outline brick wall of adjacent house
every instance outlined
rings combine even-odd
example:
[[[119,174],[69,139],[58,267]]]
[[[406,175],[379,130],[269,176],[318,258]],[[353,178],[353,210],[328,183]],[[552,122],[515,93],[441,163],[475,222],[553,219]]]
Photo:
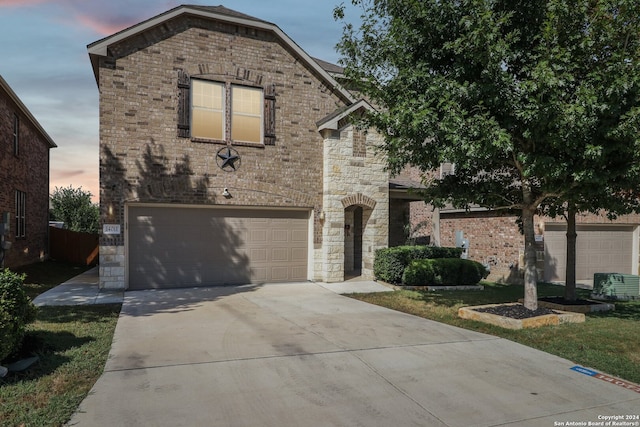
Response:
[[[521,267],[523,263],[524,239],[516,222],[517,217],[485,212],[454,212],[447,210],[440,211],[439,233],[435,232],[433,207],[423,202],[411,202],[410,217],[412,234],[416,235],[429,233],[432,237],[432,243],[442,246],[456,246],[456,232],[460,230],[469,242],[469,258],[487,265],[491,268],[490,280],[505,282],[519,282],[522,277]],[[581,214],[576,217],[577,224],[640,224],[640,215],[636,214],[620,216],[614,222],[608,219],[605,211],[598,215],[592,214]],[[544,277],[544,223],[564,223],[564,218],[535,217],[535,233],[543,238],[536,243],[537,261],[536,266],[540,277]],[[419,183],[423,174],[416,168],[407,168],[398,176]],[[416,231],[420,224],[425,224],[418,233]],[[440,242],[433,239],[439,234]],[[436,178],[437,170],[431,176]]]
[[[483,212],[463,213],[440,213],[440,242],[442,246],[456,246],[456,232],[461,231],[465,239],[469,240],[468,258],[489,266],[491,270],[489,280],[501,281],[517,281],[520,276],[519,272],[522,262],[522,253],[524,249],[524,240],[521,234],[513,216],[497,216],[493,213]],[[544,247],[540,243],[537,251],[543,251]],[[538,267],[543,267],[543,261]]]
[[[130,202],[301,207],[315,211],[314,242],[318,247],[322,240],[322,228],[317,219],[322,207],[322,138],[318,132],[316,122],[343,105],[342,99],[296,58],[270,33],[207,21],[192,17],[182,17],[110,48],[111,57],[101,59],[99,71],[100,101],[100,177],[101,218],[103,223],[125,224],[125,203]],[[276,85],[276,141],[274,146],[235,146],[241,157],[241,167],[235,172],[225,172],[216,165],[216,152],[225,145],[199,142],[177,136],[178,110],[178,70],[183,70],[193,77],[201,76],[218,81],[253,86]],[[116,286],[124,281],[124,239],[122,235],[101,237],[101,276],[104,286]],[[228,199],[221,196],[225,187],[234,196]]]
[[[503,216],[487,212],[457,213],[446,213],[441,213],[440,224],[441,246],[455,245],[455,231],[462,231],[464,235],[469,241],[469,258],[490,266],[491,270],[489,280],[509,282],[518,282],[522,276],[521,269],[523,265],[524,239],[516,222],[516,216]],[[599,215],[589,214],[579,214],[576,219],[577,224],[640,224],[640,215],[635,214],[620,216],[614,221],[609,220],[603,212]],[[564,219],[558,218],[540,217],[536,216],[534,220],[536,234],[544,237],[544,224],[550,222],[565,223]],[[536,242],[537,261],[536,265],[540,281],[544,275],[544,240]]]
[[[11,216],[10,232],[6,239],[12,243],[11,249],[6,251],[4,266],[12,268],[43,260],[48,257],[48,211],[49,189],[49,145],[25,115],[19,109],[8,95],[0,88],[0,212],[9,212]],[[15,197],[16,190],[26,193],[26,238],[16,238],[15,233],[16,204]],[[19,116],[19,155],[15,157],[13,134],[14,116],[17,112]]]

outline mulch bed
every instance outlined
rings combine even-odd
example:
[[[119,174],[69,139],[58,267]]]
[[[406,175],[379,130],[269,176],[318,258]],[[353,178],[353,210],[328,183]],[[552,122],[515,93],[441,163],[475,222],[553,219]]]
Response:
[[[553,310],[548,308],[540,307],[534,311],[525,308],[524,305],[518,304],[513,305],[500,305],[491,307],[479,308],[474,308],[475,311],[488,313],[516,319],[525,319],[533,317],[557,313]]]
[[[583,299],[577,299],[572,301],[566,300],[562,297],[543,297],[538,300],[543,301],[560,305],[568,306],[573,305],[597,305],[601,303],[597,302]]]

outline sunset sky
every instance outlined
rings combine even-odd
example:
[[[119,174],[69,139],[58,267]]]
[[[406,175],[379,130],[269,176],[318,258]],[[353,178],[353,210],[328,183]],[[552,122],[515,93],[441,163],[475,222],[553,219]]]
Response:
[[[341,24],[334,21],[332,11],[342,0],[215,0],[215,2],[196,0],[178,1],[150,0],[0,0],[0,73],[59,147],[51,150],[51,169],[50,188],[71,186],[92,192],[96,202],[99,194],[98,173],[98,91],[86,48],[88,44],[182,4],[219,5],[277,24],[287,35],[312,56],[336,63],[339,57],[334,48],[342,33]],[[358,10],[349,7],[347,17],[351,22],[358,18]]]

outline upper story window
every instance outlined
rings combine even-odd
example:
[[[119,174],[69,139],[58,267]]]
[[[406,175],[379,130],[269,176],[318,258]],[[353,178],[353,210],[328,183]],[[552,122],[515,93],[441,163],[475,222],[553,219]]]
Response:
[[[262,143],[262,137],[263,119],[262,115],[263,93],[262,89],[237,86],[232,85],[231,90],[231,137],[232,141]]]
[[[269,85],[264,87],[245,86],[228,82],[219,82],[202,79],[192,79],[184,72],[180,70],[178,78],[179,97],[178,120],[178,136],[206,141],[273,145],[275,141],[275,86]]]
[[[26,238],[26,193],[18,190],[17,189],[15,194],[16,222],[16,227],[15,238]]]
[[[192,112],[191,135],[194,138],[225,140],[225,128],[224,124],[225,110],[225,88],[224,84],[214,82],[199,80],[194,80],[192,86]]]
[[[20,136],[19,132],[20,124],[20,120],[18,114],[14,114],[13,135],[14,155],[17,156],[19,155],[19,142]]]

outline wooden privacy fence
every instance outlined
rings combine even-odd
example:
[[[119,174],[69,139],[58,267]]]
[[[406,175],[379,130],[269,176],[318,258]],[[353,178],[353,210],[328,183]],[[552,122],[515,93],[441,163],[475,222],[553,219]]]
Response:
[[[98,241],[99,235],[89,233],[72,231],[54,227],[49,227],[50,241],[49,253],[51,259],[77,264],[90,265],[97,265],[99,249]]]

